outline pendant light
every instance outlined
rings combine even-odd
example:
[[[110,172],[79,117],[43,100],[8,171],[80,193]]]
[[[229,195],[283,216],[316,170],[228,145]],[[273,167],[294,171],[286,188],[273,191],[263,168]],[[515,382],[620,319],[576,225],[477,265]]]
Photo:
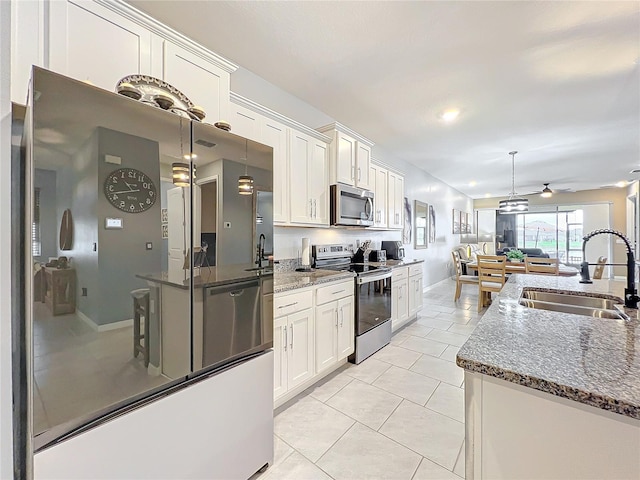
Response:
[[[196,165],[192,163],[191,172],[189,163],[179,162],[174,162],[172,165],[172,176],[173,184],[180,187],[190,187],[191,176],[192,174],[195,181],[196,175]],[[196,154],[184,154],[182,130],[182,116],[180,119],[180,153],[182,158],[187,159],[192,159],[196,158]]]
[[[519,153],[515,151],[509,152],[512,157],[512,189],[507,199],[499,201],[499,213],[520,213],[528,211],[528,199],[519,197],[515,190],[515,154]]]
[[[245,140],[245,156],[244,160],[245,164],[245,174],[240,176],[238,180],[238,193],[241,195],[252,195],[254,190],[254,181],[253,177],[247,174],[248,154],[248,140]]]
[[[544,183],[545,188],[544,188],[540,194],[541,197],[544,198],[548,198],[552,197],[553,193],[553,192],[549,187],[549,183]]]

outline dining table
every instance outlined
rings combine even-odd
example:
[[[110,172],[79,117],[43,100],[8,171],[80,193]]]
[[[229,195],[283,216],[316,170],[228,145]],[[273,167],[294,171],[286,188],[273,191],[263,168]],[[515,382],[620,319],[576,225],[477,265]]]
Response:
[[[526,267],[524,262],[517,262],[507,261],[505,264],[505,272],[510,274],[519,273],[526,273]],[[559,269],[558,276],[573,276],[577,275],[580,271],[576,268],[568,265],[563,264],[559,264]],[[477,273],[477,262],[470,262],[466,264],[467,270],[473,270],[476,275]],[[548,275],[555,275],[553,274],[545,274]]]

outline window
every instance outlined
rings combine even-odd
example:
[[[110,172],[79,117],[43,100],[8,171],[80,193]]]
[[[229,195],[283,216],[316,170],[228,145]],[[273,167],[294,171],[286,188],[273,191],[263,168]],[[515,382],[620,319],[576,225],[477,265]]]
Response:
[[[32,227],[32,252],[33,256],[40,256],[41,254],[40,222],[40,188],[35,188],[34,195],[34,209]]]
[[[579,264],[582,260],[583,211],[579,209],[571,211],[566,211],[531,213],[517,214],[516,225],[516,245],[520,248],[540,248],[552,258],[558,258],[562,263]]]

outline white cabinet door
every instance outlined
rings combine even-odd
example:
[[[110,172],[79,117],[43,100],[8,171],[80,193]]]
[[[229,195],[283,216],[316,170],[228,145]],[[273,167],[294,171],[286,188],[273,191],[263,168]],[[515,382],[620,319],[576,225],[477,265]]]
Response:
[[[409,302],[409,315],[412,316],[416,314],[422,307],[422,275],[414,275],[409,278],[409,290],[408,294]]]
[[[337,334],[337,358],[341,359],[345,358],[354,352],[354,298],[355,297],[351,296],[339,300],[337,303],[338,327]]]
[[[314,318],[313,309],[307,309],[288,316],[289,324],[287,379],[287,384],[289,389],[293,388],[310,378],[314,375]]]
[[[312,200],[309,195],[308,182],[309,173],[308,168],[308,160],[311,150],[311,141],[308,136],[291,129],[289,156],[289,164],[290,210],[290,219],[292,223],[307,223],[311,222],[313,205]]]
[[[409,318],[409,307],[408,284],[408,279],[402,279],[397,282],[397,301],[396,320],[401,322]]]
[[[318,225],[329,225],[329,196],[328,173],[328,155],[327,144],[319,140],[312,140],[308,171],[308,175],[309,195],[313,202],[313,213],[311,223]]]
[[[220,120],[227,120],[229,116],[230,74],[204,59],[168,41],[164,41],[164,50],[163,79],[186,95],[194,104],[202,107],[206,114],[205,121],[212,124]]]
[[[370,176],[371,154],[371,148],[367,145],[357,141],[356,160],[356,185],[360,188],[370,190],[374,190],[374,180]]]
[[[335,137],[336,144],[334,148],[336,156],[335,160],[336,178],[336,182],[345,184],[355,186],[356,152],[356,140],[348,135],[347,135],[337,130]]]
[[[288,168],[287,149],[288,129],[283,125],[275,121],[268,118],[264,118],[261,128],[261,143],[265,144],[273,148],[273,220],[277,223],[285,223],[289,221],[289,195]]]
[[[182,271],[184,267],[185,257],[189,243],[188,238],[190,230],[191,219],[190,210],[191,201],[189,197],[190,192],[190,188],[176,187],[167,191],[168,245],[168,268],[170,272],[178,271]],[[193,204],[197,206],[194,212],[194,219],[193,246],[201,246],[201,190],[199,186],[194,186],[194,193]]]
[[[273,339],[274,361],[274,398],[277,398],[287,392],[287,350],[288,316],[274,319],[274,335]]]
[[[337,302],[333,301],[316,307],[315,330],[315,339],[316,373],[319,373],[330,367],[336,363],[338,359],[337,330],[338,328],[338,317]]]
[[[261,139],[261,115],[246,108],[239,105],[231,104],[231,114],[229,120],[234,134],[256,141],[264,143]]]
[[[390,171],[388,173],[388,195],[387,199],[388,205],[388,221],[389,228],[395,229],[399,229],[403,228],[403,214],[404,180],[402,176]]]
[[[387,178],[388,174],[387,170],[377,165],[371,164],[369,177],[373,183],[374,199],[374,226],[380,228],[387,228],[387,216],[388,212],[387,201]]]
[[[151,32],[145,28],[107,8],[93,2],[67,1],[53,1],[48,3],[50,9],[49,26],[49,68],[54,71],[79,80],[88,81],[97,86],[113,92],[119,79],[132,74],[151,74]]]

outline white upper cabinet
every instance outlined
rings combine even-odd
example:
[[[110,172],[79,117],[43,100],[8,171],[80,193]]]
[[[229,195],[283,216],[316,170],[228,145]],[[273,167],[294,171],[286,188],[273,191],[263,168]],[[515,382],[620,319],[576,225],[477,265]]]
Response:
[[[374,227],[381,228],[388,228],[387,217],[388,212],[387,201],[387,189],[388,173],[387,169],[373,163],[371,163],[369,170],[369,178],[371,179],[373,186],[372,190],[374,193]]]
[[[329,150],[329,178],[330,184],[341,183],[369,190],[373,188],[369,170],[371,158],[371,149],[373,143],[345,126],[338,123],[334,123],[317,129],[331,138],[331,144]]]
[[[279,224],[288,222],[289,218],[289,186],[287,182],[288,177],[287,146],[288,135],[289,129],[277,121],[268,118],[264,118],[261,125],[261,138],[260,142],[273,148],[273,218],[274,222]]]
[[[221,120],[228,121],[229,111],[230,77],[229,73],[203,57],[195,54],[169,41],[164,41],[163,68],[163,79],[186,95],[194,104],[203,108],[206,114],[205,121],[212,124]]]
[[[231,113],[228,121],[230,124],[232,129],[232,133],[256,141],[260,142],[261,125],[263,118],[261,115],[241,105],[231,104]]]
[[[54,1],[49,3],[50,10],[49,33],[49,69],[78,80],[88,81],[97,86],[114,92],[118,80],[131,74],[151,74],[151,32],[146,28],[101,5],[91,2]]]
[[[388,227],[392,229],[402,229],[404,218],[403,212],[404,192],[404,177],[401,175],[391,171],[388,171],[388,193],[387,197],[388,209]]]

